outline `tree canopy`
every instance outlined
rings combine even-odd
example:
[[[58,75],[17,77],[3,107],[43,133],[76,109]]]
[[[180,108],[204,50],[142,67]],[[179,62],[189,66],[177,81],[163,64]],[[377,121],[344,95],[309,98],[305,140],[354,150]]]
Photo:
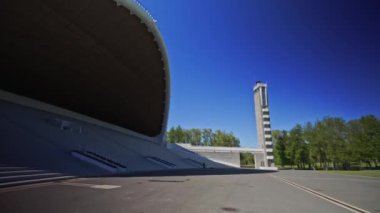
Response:
[[[335,169],[351,169],[354,167],[360,167],[364,162],[370,167],[378,167],[378,162],[380,158],[380,120],[372,115],[368,115],[356,120],[352,120],[347,122],[341,118],[337,117],[326,117],[313,123],[309,122],[303,125],[297,124],[289,131],[284,131],[274,130],[273,134],[275,163],[282,166],[288,165],[300,168],[319,168],[327,169],[331,167]]]
[[[240,141],[232,132],[228,133],[222,130],[218,130],[214,131],[208,128],[201,129],[193,128],[189,129],[185,129],[180,126],[172,127],[167,133],[167,141],[170,143],[189,143],[193,145],[202,146],[215,146],[236,147],[240,147]]]

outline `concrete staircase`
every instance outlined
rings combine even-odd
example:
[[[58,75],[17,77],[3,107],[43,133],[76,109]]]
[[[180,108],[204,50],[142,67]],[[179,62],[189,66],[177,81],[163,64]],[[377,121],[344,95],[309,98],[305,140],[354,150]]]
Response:
[[[43,170],[39,170],[31,168],[23,167],[0,166],[0,188],[30,184],[46,182],[61,180],[72,178],[74,178],[74,176],[65,175],[65,174],[51,172]]]

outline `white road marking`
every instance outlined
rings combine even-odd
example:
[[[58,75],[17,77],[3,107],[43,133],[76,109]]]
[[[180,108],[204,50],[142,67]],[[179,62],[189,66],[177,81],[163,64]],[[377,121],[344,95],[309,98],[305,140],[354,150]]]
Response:
[[[272,177],[290,185],[296,188],[300,189],[313,195],[323,199],[331,203],[341,207],[348,210],[352,212],[359,213],[370,213],[369,211],[365,210],[337,199],[324,194],[316,191],[307,187],[300,185],[288,180],[274,175],[269,175]]]
[[[82,183],[74,182],[61,182],[57,184],[62,185],[74,186],[83,187],[99,189],[112,189],[122,187],[118,185],[113,185],[97,184]]]
[[[91,186],[91,188],[102,189],[112,189],[121,187],[122,186],[112,185],[95,185]]]

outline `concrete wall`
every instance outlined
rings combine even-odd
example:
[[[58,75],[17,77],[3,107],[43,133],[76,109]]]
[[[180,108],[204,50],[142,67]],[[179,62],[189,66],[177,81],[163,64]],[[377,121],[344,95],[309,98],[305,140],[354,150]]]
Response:
[[[261,99],[259,90],[258,88],[255,92],[254,90],[254,100],[255,116],[257,132],[258,143],[260,147],[261,148],[265,148],[264,141],[263,121],[262,114],[262,108],[260,99],[260,97]]]
[[[219,163],[224,164],[228,166],[236,167],[240,167],[240,153],[232,152],[199,152],[197,153],[212,160]]]
[[[262,148],[263,148],[265,153],[264,129],[263,131],[263,115],[262,111],[261,100],[260,90],[258,87],[255,91],[254,89],[254,101],[255,113],[256,123],[257,133],[258,143],[261,149]],[[261,155],[263,156],[255,156],[255,167],[258,168],[264,166],[268,166],[265,154]],[[261,164],[264,163],[264,165]]]
[[[169,148],[174,150],[178,153],[183,153],[187,156],[190,154],[198,159],[199,159],[199,156],[206,158],[214,162],[218,162],[227,166],[240,167],[240,153],[252,153],[255,157],[255,168],[263,167],[262,162],[264,162],[264,149],[260,148],[244,147],[225,147],[203,146],[192,146],[191,144],[181,143],[176,144],[168,144]]]
[[[225,162],[219,163],[212,160],[196,152],[190,150],[184,147],[177,144],[168,143],[167,146],[168,150],[172,152],[181,157],[184,161],[189,162],[193,165],[199,168],[203,168],[203,163],[205,167],[210,168],[227,168],[232,166],[230,165],[226,165]]]

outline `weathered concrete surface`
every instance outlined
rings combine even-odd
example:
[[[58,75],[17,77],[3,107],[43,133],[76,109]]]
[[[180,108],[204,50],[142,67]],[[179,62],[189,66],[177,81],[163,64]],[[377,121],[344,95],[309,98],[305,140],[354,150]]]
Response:
[[[151,173],[141,173],[134,176],[122,177],[95,178],[91,179],[79,180],[75,184],[67,185],[53,184],[53,185],[19,191],[0,193],[0,204],[3,213],[10,212],[127,212],[293,212],[348,212],[346,210],[275,179],[270,175],[282,175],[282,172],[276,173],[260,173],[250,170],[225,169],[221,170],[209,169],[201,170],[164,171]],[[122,187],[107,190],[90,188],[93,184],[117,185]],[[355,195],[355,190],[350,193]]]
[[[51,113],[29,108],[0,100],[0,164],[46,170],[77,176],[88,175],[104,175],[106,171],[73,157],[70,153],[74,150],[90,150],[126,165],[129,171],[154,170],[167,169],[163,167],[147,160],[145,156],[153,156],[175,164],[179,168],[197,168],[188,163],[178,156],[170,152],[164,147],[149,141],[126,134],[124,134],[78,120]],[[70,123],[70,128],[62,130],[56,120],[62,120]]]

